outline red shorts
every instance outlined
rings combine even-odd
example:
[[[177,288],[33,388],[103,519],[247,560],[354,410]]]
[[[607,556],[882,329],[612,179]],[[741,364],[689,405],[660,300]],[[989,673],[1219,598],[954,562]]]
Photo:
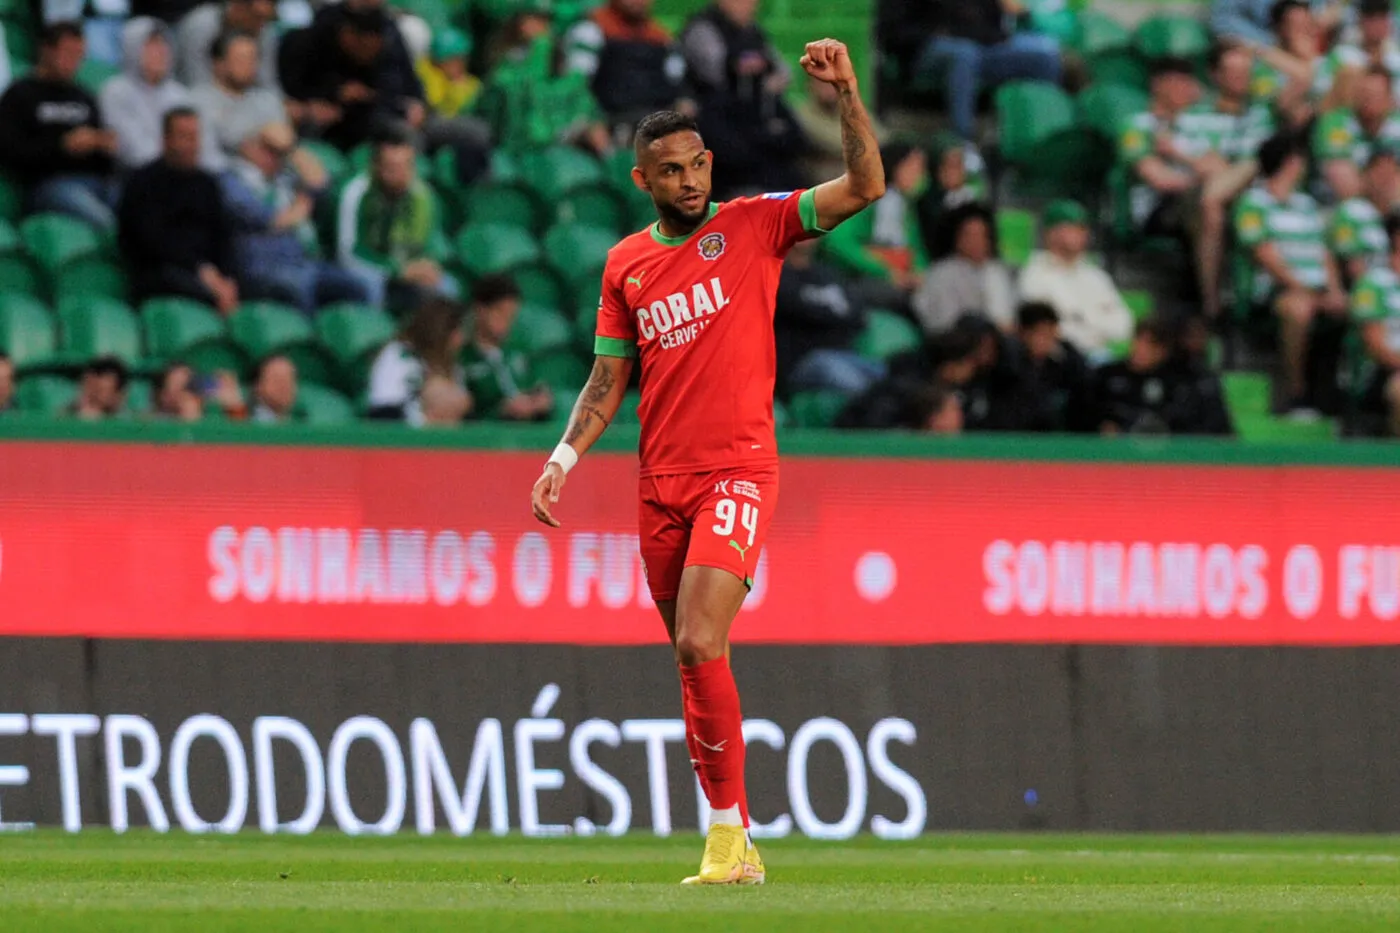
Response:
[[[708,566],[729,571],[750,586],[778,496],[778,470],[772,467],[756,469],[739,468],[706,473],[645,477],[640,480],[640,550],[651,593],[655,601],[675,600],[685,566]]]

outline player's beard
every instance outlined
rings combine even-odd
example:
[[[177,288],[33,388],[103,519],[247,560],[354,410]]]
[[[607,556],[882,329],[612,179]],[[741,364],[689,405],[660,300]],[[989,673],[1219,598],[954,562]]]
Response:
[[[693,213],[688,213],[673,203],[653,201],[660,218],[673,228],[679,228],[688,231],[692,230],[699,226],[706,217],[709,211],[711,200],[708,194],[699,208]]]

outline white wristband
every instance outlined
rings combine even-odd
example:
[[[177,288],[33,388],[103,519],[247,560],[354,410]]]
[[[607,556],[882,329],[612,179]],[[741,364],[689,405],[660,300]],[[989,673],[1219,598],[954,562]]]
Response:
[[[569,473],[578,462],[579,456],[572,446],[566,443],[560,443],[554,450],[547,462],[559,465],[565,474]]]

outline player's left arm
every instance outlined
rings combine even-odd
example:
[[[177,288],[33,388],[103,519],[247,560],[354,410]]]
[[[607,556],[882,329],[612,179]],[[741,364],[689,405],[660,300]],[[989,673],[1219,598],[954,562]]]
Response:
[[[868,113],[861,99],[855,74],[846,45],[832,38],[808,43],[800,63],[809,75],[836,87],[838,92],[845,172],[839,177],[816,186],[812,191],[818,229],[828,231],[859,212],[881,197],[885,191],[885,180],[878,142]]]

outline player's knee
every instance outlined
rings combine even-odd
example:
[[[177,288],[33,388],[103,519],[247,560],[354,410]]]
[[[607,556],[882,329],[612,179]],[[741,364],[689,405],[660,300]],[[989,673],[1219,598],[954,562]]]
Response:
[[[712,626],[688,624],[681,623],[677,630],[675,648],[678,661],[685,666],[694,666],[723,657],[725,650],[725,640],[720,630]]]

